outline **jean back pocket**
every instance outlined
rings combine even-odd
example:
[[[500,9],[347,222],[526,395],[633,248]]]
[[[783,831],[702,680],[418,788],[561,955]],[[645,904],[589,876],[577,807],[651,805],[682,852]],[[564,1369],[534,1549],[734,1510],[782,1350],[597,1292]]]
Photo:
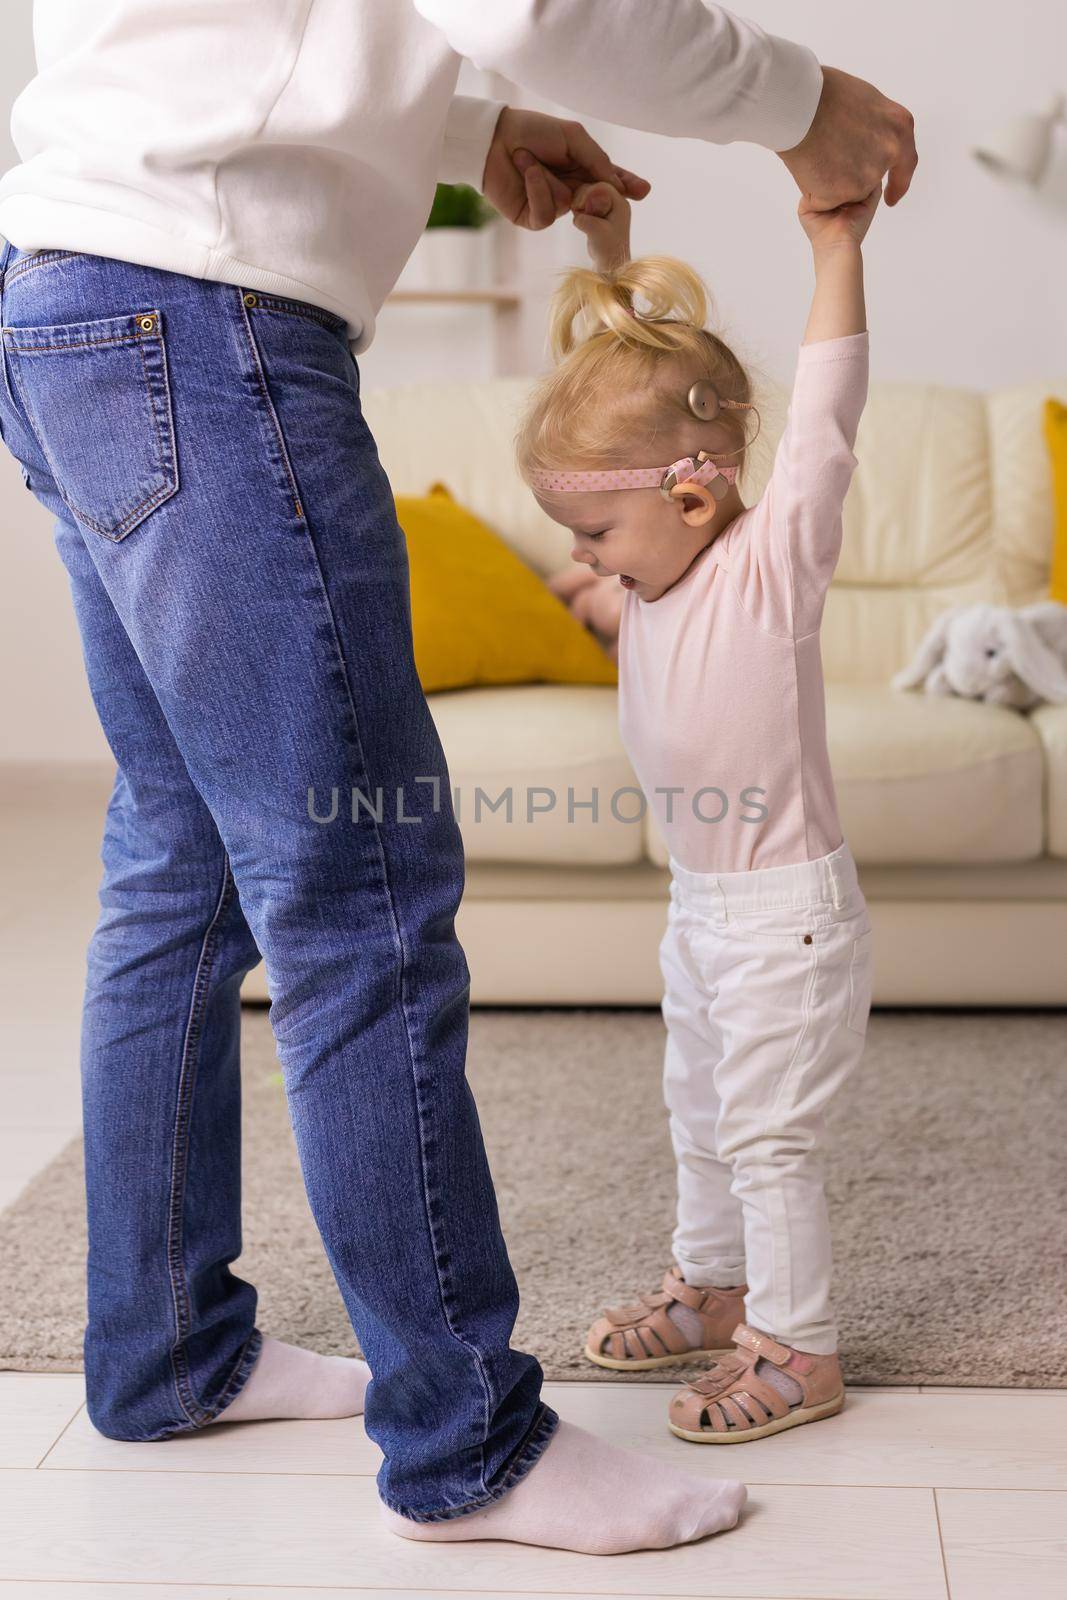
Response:
[[[56,326],[4,328],[4,344],[19,400],[65,503],[81,523],[110,540],[120,541],[179,488],[175,436],[162,314],[154,308],[121,316]]]

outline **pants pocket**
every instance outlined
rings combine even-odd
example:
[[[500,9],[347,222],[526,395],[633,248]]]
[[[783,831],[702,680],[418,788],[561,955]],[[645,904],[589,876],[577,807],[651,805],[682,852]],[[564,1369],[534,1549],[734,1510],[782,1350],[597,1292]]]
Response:
[[[47,327],[17,327],[4,329],[5,347],[18,398],[66,505],[80,522],[109,540],[120,541],[179,488],[178,467],[162,314],[155,308],[116,317]]]
[[[331,331],[342,335],[348,333],[346,320],[314,304],[259,291],[246,291],[242,298],[246,308],[278,313],[317,322]]]
[[[849,980],[849,1007],[847,1021],[849,1028],[861,1034],[866,1032],[872,996],[873,970],[873,930],[869,929],[853,941]]]

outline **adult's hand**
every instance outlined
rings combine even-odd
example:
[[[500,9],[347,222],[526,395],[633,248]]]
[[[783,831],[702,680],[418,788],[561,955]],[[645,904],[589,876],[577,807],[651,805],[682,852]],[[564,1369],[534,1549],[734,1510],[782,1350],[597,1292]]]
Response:
[[[571,210],[574,195],[583,184],[606,180],[629,199],[642,199],[650,192],[650,182],[616,165],[580,123],[521,108],[505,107],[499,116],[485,164],[481,191],[494,207],[512,223],[538,232]]]
[[[907,192],[918,160],[914,139],[914,118],[905,107],[885,97],[871,84],[833,67],[823,66],[823,90],[811,126],[799,145],[778,153],[812,208],[824,211],[845,203],[863,201],[889,172],[884,198],[887,205],[895,205]]]

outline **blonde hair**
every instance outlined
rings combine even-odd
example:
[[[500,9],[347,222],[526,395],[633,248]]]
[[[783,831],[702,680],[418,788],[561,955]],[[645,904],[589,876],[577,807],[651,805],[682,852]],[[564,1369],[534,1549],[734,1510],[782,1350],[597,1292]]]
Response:
[[[689,265],[673,257],[651,254],[604,273],[579,266],[563,272],[549,312],[549,348],[557,365],[536,383],[526,403],[514,440],[518,472],[528,482],[532,471],[572,468],[594,470],[667,463],[678,446],[684,424],[689,437],[703,425],[688,407],[688,389],[698,379],[711,379],[724,399],[751,401],[751,382],[743,365],[723,339],[705,327],[710,296],[702,280]],[[736,439],[736,450],[712,452],[742,466],[752,413],[723,410],[711,427],[726,429]],[[650,309],[632,315],[639,294]]]

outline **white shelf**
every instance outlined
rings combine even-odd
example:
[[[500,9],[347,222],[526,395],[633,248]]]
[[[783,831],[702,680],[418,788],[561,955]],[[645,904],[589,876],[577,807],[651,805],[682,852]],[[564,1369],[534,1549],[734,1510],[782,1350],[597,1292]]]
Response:
[[[394,290],[386,297],[387,303],[490,304],[501,306],[517,306],[522,302],[521,290],[500,286],[481,289],[447,291],[415,290]]]

